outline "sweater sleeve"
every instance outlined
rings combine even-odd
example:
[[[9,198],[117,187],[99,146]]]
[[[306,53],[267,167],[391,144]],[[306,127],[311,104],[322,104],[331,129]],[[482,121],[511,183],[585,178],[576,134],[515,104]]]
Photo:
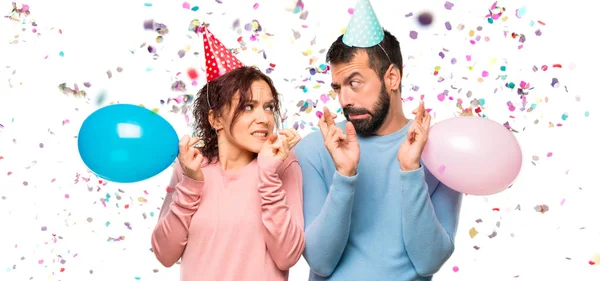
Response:
[[[201,200],[201,193],[204,186],[204,182],[196,181],[183,175],[179,162],[175,162],[173,172],[169,186],[167,195],[163,203],[157,225],[153,231],[152,236],[152,248],[155,255],[164,267],[171,267],[180,259],[187,244],[190,226],[192,217],[198,208]]]
[[[440,182],[430,196],[423,167],[413,171],[400,171],[400,180],[402,196],[402,233],[408,255],[417,273],[422,276],[430,276],[436,273],[450,257],[454,250],[454,240],[457,229],[462,198],[462,194],[451,189]]]
[[[301,141],[296,148],[296,153],[302,170],[303,178],[304,209],[305,223],[306,246],[304,256],[312,272],[323,277],[327,277],[331,275],[337,266],[346,247],[350,232],[351,218],[354,200],[355,186],[358,175],[347,177],[336,172],[333,176],[332,183],[328,188],[322,171],[320,159],[312,144]]]
[[[302,176],[300,166],[292,152],[284,163],[276,159],[259,156],[258,160],[259,170],[259,185],[258,190],[261,197],[262,220],[264,227],[265,239],[268,251],[279,270],[288,270],[297,263],[301,256],[305,245],[305,238],[303,228],[304,221],[302,211]],[[277,173],[280,166],[281,172]]]

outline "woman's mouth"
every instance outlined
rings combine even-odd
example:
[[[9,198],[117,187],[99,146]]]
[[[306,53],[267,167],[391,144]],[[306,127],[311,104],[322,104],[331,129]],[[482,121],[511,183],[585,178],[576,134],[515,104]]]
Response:
[[[261,140],[266,140],[267,138],[267,133],[265,132],[256,132],[252,133],[253,136]]]

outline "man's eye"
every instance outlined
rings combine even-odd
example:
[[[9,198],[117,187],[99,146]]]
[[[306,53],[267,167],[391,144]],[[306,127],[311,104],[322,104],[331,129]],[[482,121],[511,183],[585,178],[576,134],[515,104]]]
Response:
[[[358,86],[359,84],[359,82],[357,81],[352,81],[351,83],[350,81],[350,86],[353,87],[353,88]]]

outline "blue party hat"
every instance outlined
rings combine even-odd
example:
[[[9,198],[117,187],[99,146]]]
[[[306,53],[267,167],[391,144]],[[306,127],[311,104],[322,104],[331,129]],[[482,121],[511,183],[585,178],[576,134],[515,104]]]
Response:
[[[347,27],[342,39],[344,44],[351,47],[371,47],[380,43],[384,37],[384,32],[371,5],[370,0],[359,0],[355,7],[353,15]]]

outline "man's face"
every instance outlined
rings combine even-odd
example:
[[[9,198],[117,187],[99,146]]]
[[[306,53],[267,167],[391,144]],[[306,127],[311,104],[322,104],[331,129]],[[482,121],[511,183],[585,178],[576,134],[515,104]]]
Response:
[[[390,105],[390,97],[376,72],[370,68],[367,53],[364,51],[359,51],[350,63],[331,65],[332,81],[332,88],[338,93],[340,102],[346,119],[353,124],[358,134],[362,136],[373,135],[382,125],[388,113]]]

